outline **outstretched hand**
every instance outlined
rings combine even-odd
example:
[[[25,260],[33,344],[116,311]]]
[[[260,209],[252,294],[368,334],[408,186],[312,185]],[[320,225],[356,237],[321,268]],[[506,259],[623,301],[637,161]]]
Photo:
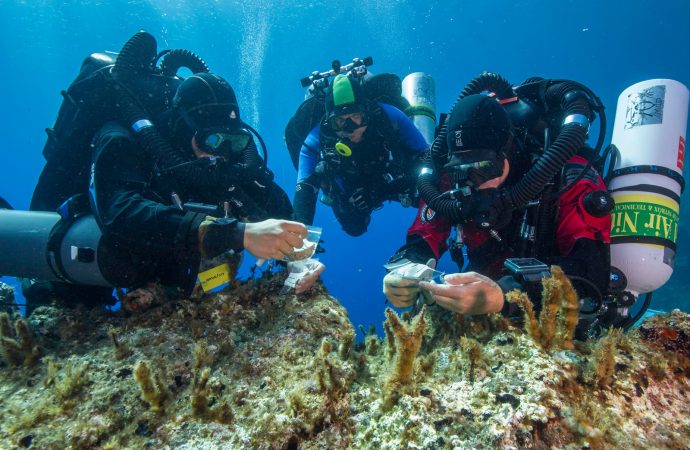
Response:
[[[386,274],[383,280],[383,293],[395,308],[405,308],[413,305],[420,293],[419,282],[414,280],[405,279],[393,272]]]
[[[307,230],[306,226],[298,222],[283,220],[269,219],[264,221],[255,223],[246,223],[243,241],[244,248],[251,254],[260,259],[284,259],[287,257],[292,260],[300,259],[309,257],[313,251],[312,247],[299,252],[294,251],[303,247],[304,240],[307,236]]]
[[[419,280],[404,278],[399,270],[393,270],[384,277],[383,282],[383,293],[395,308],[405,308],[413,305],[421,292]],[[436,267],[436,260],[432,258],[427,261],[426,265],[432,269]]]
[[[468,315],[486,314],[501,311],[505,302],[503,292],[499,285],[489,278],[476,272],[446,274],[443,284],[435,284],[423,281],[419,283],[419,287],[430,292],[434,300],[441,306],[456,313]]]
[[[312,260],[313,262],[312,266],[309,268],[308,273],[297,281],[295,288],[295,294],[300,294],[309,290],[315,284],[318,279],[320,275],[325,269],[325,265],[317,260]],[[288,265],[293,264],[292,262],[289,262]]]

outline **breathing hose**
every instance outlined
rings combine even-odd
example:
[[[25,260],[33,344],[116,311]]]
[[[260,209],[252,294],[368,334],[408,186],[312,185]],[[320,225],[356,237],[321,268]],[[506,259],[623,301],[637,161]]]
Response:
[[[515,208],[521,208],[537,195],[565,164],[584,144],[588,131],[589,124],[593,118],[593,112],[585,92],[591,96],[591,92],[578,83],[562,80],[556,81],[544,81],[546,88],[543,94],[543,99],[548,109],[556,108],[561,111],[563,120],[560,133],[556,139],[519,182],[508,190],[508,197]],[[446,136],[448,131],[446,120],[425,159],[424,167],[417,182],[420,194],[430,207],[455,222],[459,222],[467,218],[467,211],[462,211],[463,203],[440,192],[438,188],[438,174],[443,163],[447,158]],[[487,91],[494,92],[500,101],[516,96],[510,83],[500,75],[486,72],[470,82],[460,94],[450,110],[449,117],[460,100],[466,96]],[[599,141],[603,142],[602,132]]]
[[[203,168],[192,164],[186,165],[187,160],[180,153],[175,151],[167,141],[162,138],[151,120],[145,107],[138,102],[135,95],[127,88],[130,81],[155,71],[155,62],[157,54],[157,44],[155,38],[148,32],[140,31],[126,42],[116,60],[113,70],[113,75],[118,83],[118,102],[122,117],[132,130],[135,137],[146,150],[147,154],[155,155],[157,170],[161,171],[176,166],[180,166],[181,176],[189,182],[193,182],[195,186],[203,187],[212,186],[214,181],[212,177],[208,177]],[[208,71],[208,68],[201,58],[192,53],[185,50],[175,50],[164,56],[161,66],[169,75],[174,68],[175,72],[168,76],[173,76],[179,68],[184,66],[194,70]]]
[[[258,150],[255,143],[251,139],[249,145],[245,148],[243,156],[245,163],[250,167],[257,167],[262,170],[266,169],[268,162],[268,155],[267,148],[263,139],[259,133],[253,127],[242,121],[242,126],[246,128],[258,139],[262,149],[263,158],[259,158],[258,154]]]
[[[174,77],[180,68],[185,67],[189,69],[193,73],[209,72],[209,68],[201,57],[190,51],[185,49],[176,49],[167,53],[161,60],[160,69],[162,75],[169,77]]]
[[[515,95],[511,84],[499,74],[485,72],[469,82],[454,102],[449,113],[431,147],[425,156],[422,172],[418,179],[417,184],[420,195],[430,208],[446,217],[453,222],[461,222],[467,218],[467,213],[461,201],[447,196],[440,192],[438,188],[439,180],[439,174],[444,163],[447,159],[447,147],[446,143],[448,119],[452,114],[458,102],[467,96],[487,91],[495,92],[500,99],[510,98]]]
[[[626,331],[633,327],[637,321],[641,319],[650,306],[652,298],[652,292],[650,292],[645,295],[645,299],[642,306],[635,316],[631,317],[628,321],[626,321],[623,325],[624,330]]]
[[[154,37],[150,33],[143,31],[139,31],[126,42],[119,53],[112,71],[112,73],[116,80],[121,82],[126,81],[132,77],[138,75],[151,73],[154,68],[154,63],[157,53],[157,43]]]

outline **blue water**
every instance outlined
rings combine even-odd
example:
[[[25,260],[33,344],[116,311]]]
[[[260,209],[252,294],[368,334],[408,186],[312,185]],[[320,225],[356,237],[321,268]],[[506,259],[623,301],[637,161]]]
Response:
[[[530,76],[576,79],[592,88],[608,107],[610,133],[618,94],[632,83],[651,78],[673,78],[690,87],[690,66],[686,30],[690,7],[687,0],[579,1],[527,0],[513,2],[494,0],[461,1],[377,0],[362,2],[313,2],[289,0],[197,1],[90,1],[0,0],[0,64],[2,157],[0,193],[17,208],[27,208],[43,162],[41,151],[46,137],[43,129],[52,125],[61,100],[59,92],[70,84],[85,56],[95,51],[118,50],[135,31],[145,29],[158,38],[159,48],[187,48],[201,55],[213,70],[228,79],[237,91],[244,119],[262,133],[270,150],[270,164],[279,182],[292,197],[296,175],[282,141],[283,128],[304,95],[298,80],[316,69],[326,70],[333,59],[374,56],[374,72],[390,71],[402,76],[413,71],[429,72],[436,80],[438,110],[446,111],[466,82],[486,69],[500,73],[516,84]],[[381,293],[382,265],[401,244],[416,211],[391,204],[374,215],[369,233],[356,239],[343,234],[328,207],[319,206],[316,222],[324,228],[326,274],[323,278],[330,291],[345,304],[355,324],[379,323],[383,320],[384,298]],[[655,294],[654,309],[690,308],[682,293],[688,292],[690,204],[684,194],[675,273],[670,282]],[[441,268],[453,270],[447,260]]]

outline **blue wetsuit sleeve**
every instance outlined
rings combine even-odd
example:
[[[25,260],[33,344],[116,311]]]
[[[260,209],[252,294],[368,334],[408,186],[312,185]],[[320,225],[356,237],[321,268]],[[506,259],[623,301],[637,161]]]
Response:
[[[317,174],[315,173],[316,167],[319,161],[320,143],[319,136],[319,124],[312,130],[305,140],[300,152],[299,161],[297,182],[293,204],[293,219],[304,224],[309,225],[313,223],[316,208],[316,204],[318,193],[320,187]]]
[[[300,150],[299,160],[297,182],[298,184],[309,178],[314,172],[319,159],[320,144],[319,133],[319,124],[312,129]]]
[[[414,125],[412,121],[401,111],[393,106],[383,103],[379,103],[380,106],[386,114],[394,128],[398,130],[398,134],[401,142],[413,153],[424,153],[429,146],[424,137]]]

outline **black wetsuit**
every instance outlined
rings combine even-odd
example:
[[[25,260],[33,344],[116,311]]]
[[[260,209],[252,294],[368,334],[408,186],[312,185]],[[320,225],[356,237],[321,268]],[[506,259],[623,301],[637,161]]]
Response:
[[[144,151],[129,131],[117,122],[109,122],[96,133],[93,140],[93,161],[89,197],[91,209],[108,243],[107,264],[127,265],[118,284],[124,287],[137,287],[149,281],[159,281],[165,285],[180,287],[188,292],[193,287],[199,266],[198,228],[207,215],[222,215],[224,201],[229,203],[231,215],[243,222],[254,222],[272,218],[291,218],[292,209],[289,199],[283,190],[272,181],[272,174],[267,169],[226,164],[221,161],[211,165],[208,159],[196,159],[189,145],[176,144],[172,138],[163,134],[190,165],[177,170],[161,170],[157,166],[157,158]],[[173,192],[179,197],[182,203],[195,202],[218,207],[218,214],[182,210],[173,203]],[[237,227],[234,241],[239,243],[237,250],[241,250],[243,227]],[[34,203],[41,203],[35,197]]]
[[[182,210],[173,204],[172,195],[176,194],[183,203],[196,202],[220,207],[227,201],[234,217],[243,221],[253,222],[273,218],[289,218],[292,213],[290,202],[283,190],[272,181],[272,175],[263,169],[249,168],[234,169],[228,164],[221,162],[193,171],[194,179],[180,175],[177,171],[162,171],[162,176],[156,176],[155,160],[139,148],[127,130],[115,123],[109,123],[101,129],[94,139],[95,149],[91,201],[95,215],[105,235],[143,260],[149,268],[149,278],[159,279],[163,284],[189,288],[195,279],[199,261],[198,246],[198,227],[208,214]],[[187,158],[193,165],[207,163],[205,159],[196,159],[189,148]],[[237,228],[237,241],[241,250],[242,230]],[[177,151],[184,152],[180,146]]]

